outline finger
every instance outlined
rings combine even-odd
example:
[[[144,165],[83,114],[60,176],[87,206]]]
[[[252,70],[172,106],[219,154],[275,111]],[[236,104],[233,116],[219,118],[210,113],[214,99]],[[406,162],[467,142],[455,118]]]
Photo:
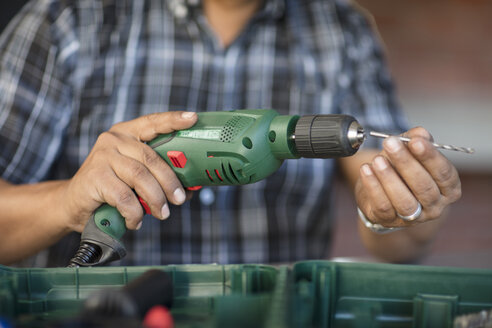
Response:
[[[395,210],[395,211],[401,215],[406,216],[413,214],[418,206],[418,201],[398,174],[387,160],[382,156],[376,156],[372,163],[372,167],[387,196]]]
[[[364,193],[367,198],[368,202],[361,208],[368,218],[375,223],[379,223],[384,226],[388,226],[388,224],[392,224],[396,216],[394,208],[392,204],[370,165],[368,164],[363,164],[360,169],[360,181],[364,189]]]
[[[411,140],[408,145],[411,152],[420,162],[423,165],[435,182],[441,194],[453,202],[457,200],[461,197],[461,184],[457,170],[447,158],[441,154],[441,152],[425,139],[416,137]]]
[[[116,124],[111,129],[111,130],[130,134],[139,140],[144,142],[152,140],[159,134],[171,133],[177,130],[185,129],[194,125],[198,117],[197,114],[193,112],[173,111],[174,112],[157,113],[146,115],[133,120]]]
[[[426,169],[413,155],[403,143],[397,137],[390,137],[383,142],[383,146],[388,157],[394,167],[405,183],[425,209],[430,209],[441,199],[441,193],[434,179]],[[417,207],[416,200],[408,204],[407,208],[402,213],[398,208],[400,215],[409,215],[413,213]],[[428,143],[430,142],[420,137],[416,137]]]
[[[420,137],[425,139],[431,142],[434,142],[434,138],[433,137],[425,128],[421,127],[416,127],[409,130],[402,134],[402,136],[409,138]]]
[[[116,208],[121,215],[125,218],[125,224],[128,229],[134,230],[138,228],[144,214],[141,206],[134,192],[127,184],[122,181],[112,172],[105,175],[105,177],[101,177],[101,182],[99,185],[98,191],[102,199],[110,205]]]
[[[129,157],[119,154],[118,155],[110,157],[109,162],[113,171],[119,179],[135,190],[135,191],[147,204],[151,210],[151,214],[157,218],[164,219],[168,216],[167,204],[165,195],[159,183],[147,168],[141,163]],[[164,212],[167,216],[163,216],[163,212]]]
[[[161,188],[164,192],[168,200],[177,205],[181,204],[185,201],[186,197],[184,189],[181,183],[173,171],[169,166],[152,148],[145,144],[137,141],[129,140],[126,142],[119,143],[117,147],[119,152],[125,156],[129,157],[143,164],[148,170],[159,184]]]

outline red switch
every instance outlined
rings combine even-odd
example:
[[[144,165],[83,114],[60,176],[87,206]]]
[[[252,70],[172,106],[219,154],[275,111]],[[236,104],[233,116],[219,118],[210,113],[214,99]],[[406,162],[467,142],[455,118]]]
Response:
[[[174,167],[179,168],[184,168],[186,164],[187,160],[183,152],[179,151],[169,151],[168,150],[167,155]]]
[[[151,210],[147,203],[139,196],[138,195],[138,199],[142,206],[145,212],[145,214],[151,214]]]

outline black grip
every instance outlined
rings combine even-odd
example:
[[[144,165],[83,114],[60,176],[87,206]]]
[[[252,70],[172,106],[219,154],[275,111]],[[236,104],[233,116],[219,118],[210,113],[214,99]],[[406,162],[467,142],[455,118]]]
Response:
[[[349,128],[354,121],[356,122],[355,118],[348,115],[332,114],[330,115],[309,115],[301,117],[297,123],[295,130],[295,142],[298,153],[301,157],[312,158],[333,158],[349,156],[354,154],[358,149],[358,147],[353,147],[348,136]]]
[[[163,271],[156,269],[152,269],[147,271],[142,275],[129,283],[121,289],[132,299],[133,299],[138,309],[139,315],[143,318],[149,309],[156,305],[162,305],[168,308],[172,308],[173,298],[173,280],[171,275]]]
[[[131,318],[143,318],[149,309],[156,305],[162,305],[171,308],[173,301],[173,281],[171,276],[163,271],[155,269],[151,269],[139,277],[129,283],[121,289],[107,288],[99,290],[93,293],[86,299],[82,312],[82,317]]]

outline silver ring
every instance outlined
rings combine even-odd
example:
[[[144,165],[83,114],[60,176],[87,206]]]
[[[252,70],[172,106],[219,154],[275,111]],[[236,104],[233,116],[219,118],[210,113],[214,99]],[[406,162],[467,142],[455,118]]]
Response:
[[[420,217],[420,216],[422,212],[422,205],[418,202],[416,203],[418,204],[417,208],[413,214],[406,216],[402,215],[397,212],[398,217],[406,221],[413,221]]]
[[[364,226],[373,232],[380,234],[383,234],[395,231],[401,230],[403,228],[397,227],[385,227],[380,224],[374,223],[368,220],[364,214],[360,209],[361,208],[357,207],[359,217],[362,222],[363,222]]]

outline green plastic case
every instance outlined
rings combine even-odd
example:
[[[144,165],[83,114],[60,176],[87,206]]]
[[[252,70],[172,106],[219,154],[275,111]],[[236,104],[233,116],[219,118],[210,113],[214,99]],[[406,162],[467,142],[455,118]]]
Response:
[[[492,270],[402,265],[357,263],[339,263],[314,261],[297,263],[293,269],[294,287],[292,309],[298,312],[294,319],[296,327],[411,327],[415,328],[432,327],[452,327],[455,316],[467,313],[473,313],[492,308]]]
[[[361,263],[338,263],[326,261],[306,261],[290,266],[246,265],[186,265],[147,267],[42,268],[18,269],[0,266],[0,318],[11,322],[14,327],[43,327],[77,315],[85,299],[91,293],[102,288],[122,286],[151,268],[157,268],[170,273],[173,279],[174,303],[171,310],[176,327],[415,327],[451,327],[455,316],[492,308],[492,270]]]

